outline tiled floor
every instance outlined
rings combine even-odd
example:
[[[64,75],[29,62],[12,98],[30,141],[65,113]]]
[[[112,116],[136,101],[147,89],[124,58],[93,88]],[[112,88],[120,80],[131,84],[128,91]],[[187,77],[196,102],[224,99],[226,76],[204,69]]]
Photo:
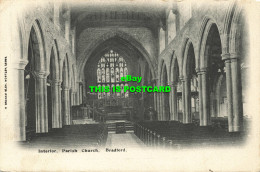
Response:
[[[132,133],[118,134],[109,133],[108,136],[106,146],[109,147],[117,147],[134,148],[141,148],[145,146],[141,140],[134,135],[136,134]]]

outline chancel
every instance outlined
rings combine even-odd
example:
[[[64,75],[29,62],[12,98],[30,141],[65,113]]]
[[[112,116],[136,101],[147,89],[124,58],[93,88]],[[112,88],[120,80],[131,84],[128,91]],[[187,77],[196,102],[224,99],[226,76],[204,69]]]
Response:
[[[12,13],[12,19],[14,24],[10,26],[11,38],[11,58],[13,86],[11,91],[15,93],[9,101],[14,113],[15,133],[13,138],[25,147],[60,147],[67,151],[66,146],[82,146],[86,151],[90,147],[106,146],[108,151],[112,152],[118,148],[117,144],[122,144],[131,147],[156,147],[179,148],[183,147],[228,145],[239,146],[246,142],[250,128],[251,116],[247,108],[247,96],[249,60],[248,26],[243,6],[239,1],[212,1],[206,5],[201,2],[185,1],[153,1],[139,4],[127,1],[100,2],[84,1],[75,2],[49,1],[39,3],[35,1],[31,1],[30,7],[22,6]],[[110,88],[104,92],[97,88]],[[137,88],[143,88],[138,91],[131,91]]]

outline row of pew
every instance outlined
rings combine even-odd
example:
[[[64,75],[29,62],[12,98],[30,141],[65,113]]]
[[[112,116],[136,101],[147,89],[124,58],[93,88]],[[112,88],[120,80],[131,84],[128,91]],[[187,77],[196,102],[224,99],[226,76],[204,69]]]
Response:
[[[64,147],[83,147],[81,146],[95,147],[104,146],[106,142],[108,133],[107,128],[107,126],[103,124],[81,124],[79,125],[71,125],[65,126],[62,128],[52,129],[49,133],[45,133],[37,134],[29,140],[25,141],[27,142],[22,142],[21,145],[31,148],[32,147],[45,147],[49,148],[52,147],[57,148]]]
[[[200,126],[195,123],[185,124],[178,121],[153,121],[139,122],[135,123],[134,130],[135,135],[141,140],[148,146],[159,147],[184,148],[189,147],[213,146],[217,146],[240,145],[244,143],[245,137],[247,137],[247,132],[231,133],[227,131],[226,120],[220,121],[222,120],[217,120],[217,125],[214,121],[211,126]]]

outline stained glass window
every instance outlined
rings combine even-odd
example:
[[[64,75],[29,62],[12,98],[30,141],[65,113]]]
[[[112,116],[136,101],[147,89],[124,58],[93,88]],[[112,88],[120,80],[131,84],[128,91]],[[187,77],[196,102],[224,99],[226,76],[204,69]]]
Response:
[[[128,86],[127,82],[121,81],[121,77],[128,75],[128,71],[126,62],[122,56],[116,52],[112,50],[110,50],[110,51],[104,54],[98,62],[97,69],[97,80],[98,86],[109,86],[110,88],[110,92],[105,93],[98,93],[98,99],[108,98],[113,97],[117,97],[126,98],[130,95],[129,94],[128,92],[124,92],[124,86]],[[113,91],[112,87],[117,86],[121,87],[121,92],[113,92]]]

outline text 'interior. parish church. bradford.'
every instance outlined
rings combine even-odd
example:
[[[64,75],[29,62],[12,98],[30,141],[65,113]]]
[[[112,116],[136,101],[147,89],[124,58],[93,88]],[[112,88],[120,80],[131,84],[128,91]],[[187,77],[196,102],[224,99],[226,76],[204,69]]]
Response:
[[[14,138],[24,147],[85,145],[112,147],[118,143],[114,140],[119,140],[127,146],[140,146],[177,148],[206,145],[241,145],[247,140],[252,115],[248,113],[246,93],[248,85],[249,41],[245,11],[242,4],[236,1],[223,1],[195,2],[188,0],[178,2],[174,1],[143,2],[137,3],[133,1],[113,1],[113,3],[94,1],[63,2],[59,1],[21,3],[17,2],[17,9],[11,13],[12,23],[9,27],[11,39],[11,58],[12,84],[10,88],[15,94],[9,100],[9,107],[13,109],[14,119]],[[118,86],[122,88],[126,86],[167,86],[171,87],[171,92],[133,92],[129,91],[113,92],[91,92],[89,86]],[[141,82],[127,82],[120,79],[127,75],[142,77]]]

